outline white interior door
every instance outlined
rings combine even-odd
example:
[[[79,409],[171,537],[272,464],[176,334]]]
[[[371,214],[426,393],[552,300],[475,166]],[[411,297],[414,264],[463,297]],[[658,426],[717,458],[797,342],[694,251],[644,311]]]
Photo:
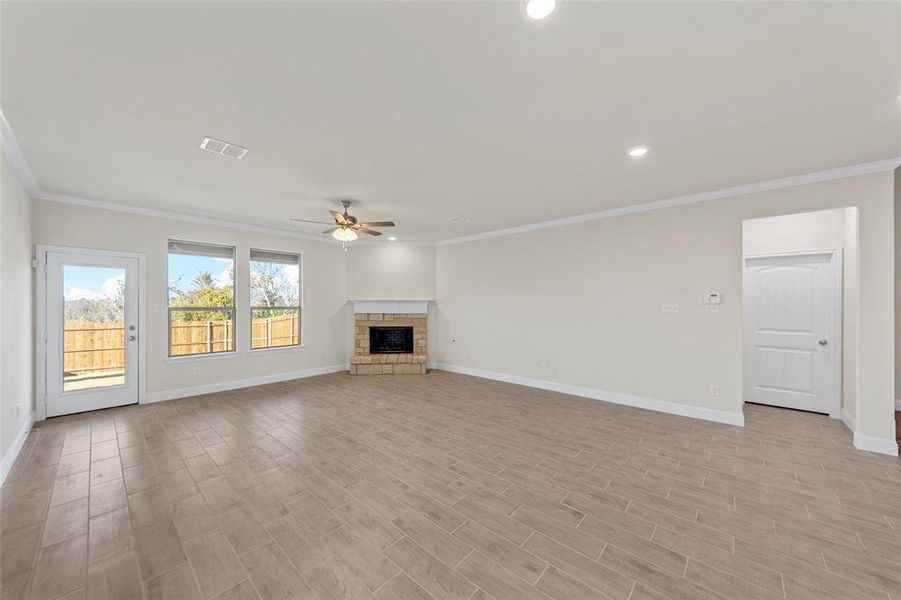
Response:
[[[138,259],[130,257],[47,251],[46,256],[46,321],[45,380],[46,416],[50,417],[134,403],[138,402],[138,368],[139,362]]]
[[[840,254],[831,251],[818,254],[791,255],[767,257],[746,257],[744,271],[744,324],[743,389],[745,401],[822,413],[836,413],[840,402],[839,371],[841,367],[840,313]]]

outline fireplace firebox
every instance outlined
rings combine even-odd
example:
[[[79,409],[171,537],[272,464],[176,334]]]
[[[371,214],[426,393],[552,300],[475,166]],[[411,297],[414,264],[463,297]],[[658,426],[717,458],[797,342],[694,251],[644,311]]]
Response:
[[[409,354],[414,352],[414,330],[412,326],[390,327],[392,326],[370,326],[369,330],[370,342],[370,354]]]

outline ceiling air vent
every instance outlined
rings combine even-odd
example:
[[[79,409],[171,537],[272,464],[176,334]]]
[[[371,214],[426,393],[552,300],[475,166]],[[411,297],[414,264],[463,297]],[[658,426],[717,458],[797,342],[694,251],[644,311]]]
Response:
[[[213,138],[205,137],[199,147],[206,151],[234,159],[240,159],[244,157],[248,150],[243,147]]]

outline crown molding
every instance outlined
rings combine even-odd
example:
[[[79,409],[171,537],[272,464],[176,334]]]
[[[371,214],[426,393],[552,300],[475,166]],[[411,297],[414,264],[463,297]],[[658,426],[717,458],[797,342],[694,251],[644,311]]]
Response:
[[[741,185],[567,217],[436,241],[411,241],[393,242],[370,240],[356,240],[353,246],[390,246],[439,247],[575,224],[637,213],[722,199],[872,173],[893,170],[901,165],[901,156],[886,159],[782,178]],[[290,229],[208,217],[185,212],[149,208],[65,194],[45,192],[40,187],[0,107],[0,141],[10,161],[32,198],[41,200],[161,218],[172,219],[222,227],[272,234],[323,243],[332,243],[331,239]]]
[[[227,228],[279,235],[322,243],[331,243],[331,239],[292,230],[268,226],[263,226],[175,211],[148,208],[120,203],[102,201],[77,196],[40,191],[32,196],[38,200],[74,205],[165,219],[171,219]]]
[[[557,227],[661,209],[730,198],[745,195],[878,172],[893,170],[901,165],[901,157],[880,160],[793,176],[747,184],[648,202],[579,215],[479,233],[435,242],[435,246],[445,246]]]
[[[155,209],[70,195],[45,192],[40,190],[32,197],[37,200],[82,206],[92,208],[166,219],[176,220],[227,228],[264,233],[328,244],[339,244],[329,236],[305,233],[273,226],[249,224],[230,220],[203,216],[191,213],[161,209]],[[351,246],[377,246],[381,247],[394,246],[435,246],[434,242],[395,242],[357,239]]]
[[[1,108],[0,110],[0,144],[23,185],[32,197],[38,194],[40,190],[35,177]]]

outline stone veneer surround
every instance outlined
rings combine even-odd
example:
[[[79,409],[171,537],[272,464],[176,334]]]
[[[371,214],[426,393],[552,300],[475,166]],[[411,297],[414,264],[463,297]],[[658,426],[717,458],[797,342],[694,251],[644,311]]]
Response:
[[[427,367],[427,315],[408,313],[356,313],[355,318],[355,335],[354,354],[350,361],[350,375],[378,374],[425,374]],[[414,352],[410,354],[370,354],[370,333],[368,329],[373,326],[413,327],[413,340]]]

